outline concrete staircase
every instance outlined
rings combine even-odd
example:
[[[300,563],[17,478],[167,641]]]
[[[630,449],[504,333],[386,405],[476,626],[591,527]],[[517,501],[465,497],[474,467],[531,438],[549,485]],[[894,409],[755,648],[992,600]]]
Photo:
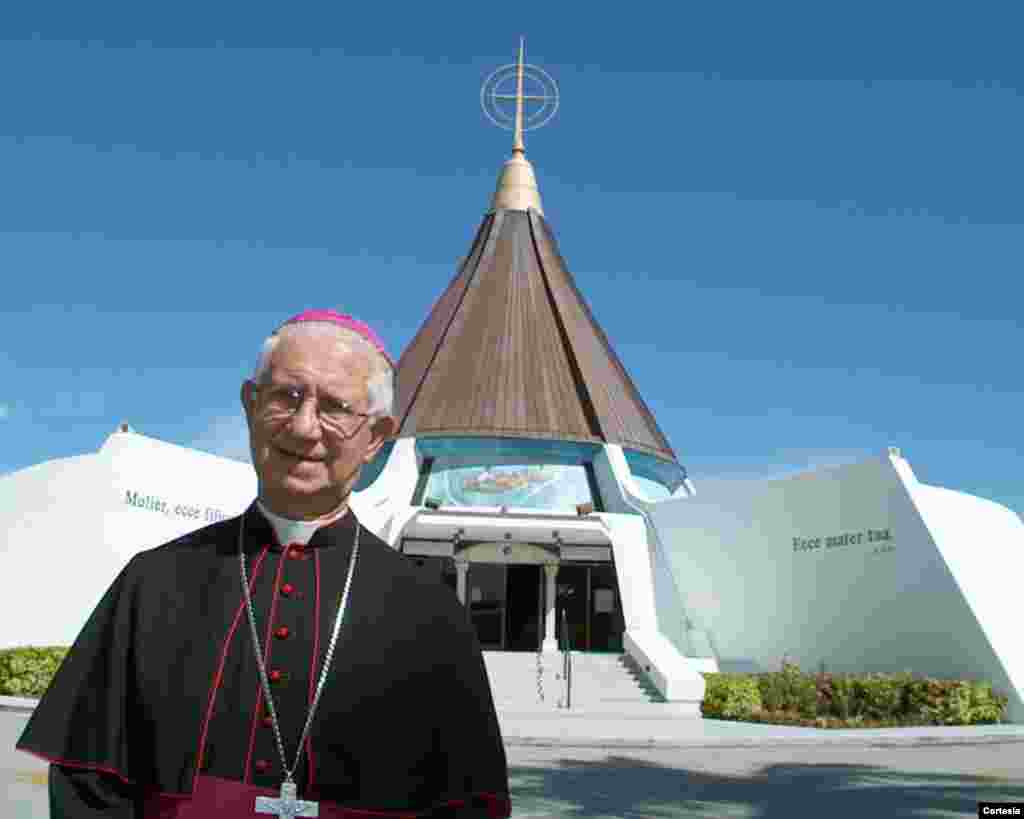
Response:
[[[657,704],[665,701],[627,655],[572,652],[572,680],[571,711],[632,714],[658,712]],[[565,711],[566,687],[563,675],[563,655],[559,653],[545,653],[541,655],[541,673],[538,675],[538,654],[525,652],[483,652],[496,706],[499,712]]]

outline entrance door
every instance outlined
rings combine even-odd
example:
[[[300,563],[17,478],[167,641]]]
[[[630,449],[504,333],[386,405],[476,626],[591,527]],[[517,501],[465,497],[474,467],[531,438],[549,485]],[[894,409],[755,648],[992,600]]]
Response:
[[[590,566],[590,650],[597,652],[609,652],[622,653],[625,625],[617,585],[616,573],[613,564],[608,564]]]
[[[558,570],[556,582],[556,605],[555,609],[556,623],[555,630],[559,648],[564,647],[563,625],[567,626],[569,646],[573,651],[586,651],[589,647],[587,628],[588,599],[589,595],[589,576],[588,567],[584,566],[562,564]]]
[[[471,563],[468,570],[466,596],[466,602],[482,648],[486,650],[501,650],[504,646],[506,599],[506,566],[499,564]]]
[[[562,648],[563,614],[566,622],[569,644],[573,651],[590,651],[621,652],[624,624],[615,569],[612,563],[579,565],[561,564],[556,581],[556,639]]]
[[[484,650],[537,651],[544,636],[546,604],[544,600],[546,579],[542,566],[534,564],[480,563],[469,564],[465,602]],[[559,568],[556,581],[555,632],[560,648],[563,643],[563,613],[570,647],[575,651],[600,651],[621,652],[624,624],[615,570],[612,564],[563,564]]]
[[[538,651],[542,637],[541,602],[542,566],[535,565],[509,565],[507,569],[505,649],[513,651]]]

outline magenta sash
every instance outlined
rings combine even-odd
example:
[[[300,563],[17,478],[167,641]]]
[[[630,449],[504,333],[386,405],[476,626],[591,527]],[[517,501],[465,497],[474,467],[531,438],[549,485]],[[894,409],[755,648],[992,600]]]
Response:
[[[258,814],[255,810],[255,801],[258,796],[278,797],[278,791],[250,785],[240,782],[200,774],[196,778],[194,793],[191,797],[175,797],[159,794],[148,799],[144,813],[145,819],[258,819],[274,819],[275,814]],[[416,819],[420,814],[410,812],[378,811],[344,808],[328,802],[319,802],[319,819],[371,819],[375,817],[387,817],[391,819]]]

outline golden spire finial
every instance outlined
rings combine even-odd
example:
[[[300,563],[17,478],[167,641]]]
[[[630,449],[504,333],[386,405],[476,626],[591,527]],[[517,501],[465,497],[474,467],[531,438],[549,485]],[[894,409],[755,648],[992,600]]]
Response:
[[[559,100],[557,85],[551,77],[539,67],[525,64],[525,38],[521,36],[516,63],[503,66],[489,76],[481,89],[481,105],[486,116],[497,126],[514,130],[512,157],[507,160],[500,176],[492,204],[493,210],[534,210],[543,214],[533,168],[525,157],[523,133],[542,126],[551,119],[557,109]],[[515,93],[503,93],[502,87],[514,78]],[[527,80],[539,89],[525,94],[524,87]],[[527,102],[535,109],[527,113],[525,109]],[[514,112],[504,107],[514,103]]]

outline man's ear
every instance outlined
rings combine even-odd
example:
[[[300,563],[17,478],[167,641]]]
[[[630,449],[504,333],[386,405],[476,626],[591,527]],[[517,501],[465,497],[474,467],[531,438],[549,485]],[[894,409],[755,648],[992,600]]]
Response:
[[[371,428],[371,440],[363,459],[364,463],[369,463],[376,455],[385,442],[391,439],[393,435],[397,432],[398,426],[397,420],[392,416],[384,416],[374,419]]]
[[[247,420],[251,420],[251,411],[253,396],[253,385],[251,381],[247,379],[242,383],[240,391],[240,400]]]

